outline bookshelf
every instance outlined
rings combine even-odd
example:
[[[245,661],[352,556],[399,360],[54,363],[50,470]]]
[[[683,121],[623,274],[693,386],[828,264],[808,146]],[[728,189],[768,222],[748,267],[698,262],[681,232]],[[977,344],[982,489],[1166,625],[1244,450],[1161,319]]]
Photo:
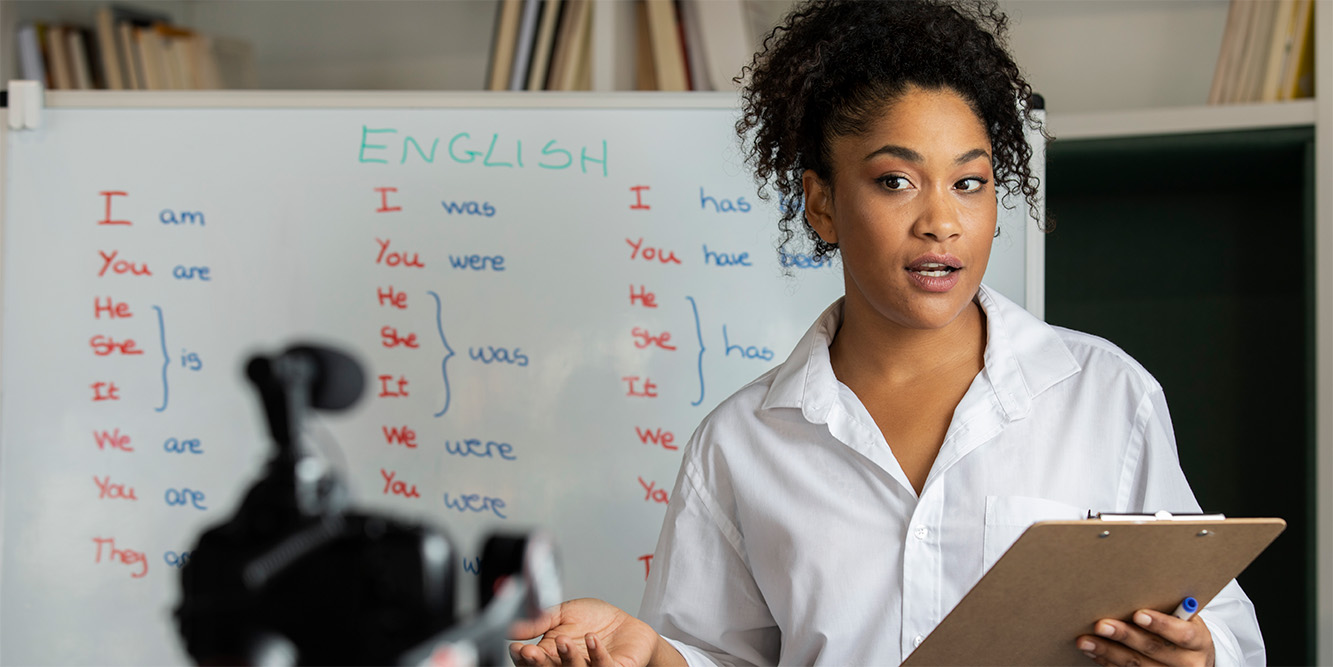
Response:
[[[1316,188],[1313,249],[1314,263],[1315,384],[1316,410],[1315,423],[1316,467],[1312,474],[1316,488],[1316,552],[1319,563],[1312,583],[1316,588],[1315,630],[1318,637],[1315,656],[1318,664],[1333,664],[1333,416],[1328,408],[1333,401],[1333,191],[1326,185],[1333,174],[1333,95],[1319,96],[1318,90],[1333,91],[1333,13],[1317,4],[1315,15],[1316,54],[1315,59],[1316,112],[1315,125],[1315,175],[1320,186]]]
[[[174,23],[211,35],[244,39],[253,45],[258,74],[258,88],[272,90],[480,90],[485,88],[500,0],[331,0],[230,2],[225,0],[129,0],[110,3],[166,15]],[[634,90],[635,4],[627,0],[590,0],[594,8],[590,34],[593,90]],[[97,9],[105,4],[96,0],[4,0],[0,2],[0,78],[18,78],[19,68],[16,42],[10,38],[25,21],[62,22],[92,27]],[[751,36],[748,51],[758,44],[756,36],[777,20],[790,5],[790,0],[744,0],[744,24]]]
[[[1303,270],[1309,367],[1309,479],[1301,480],[1312,504],[1307,526],[1291,526],[1289,533],[1308,529],[1307,542],[1314,550],[1306,582],[1312,614],[1298,662],[1333,665],[1333,191],[1326,185],[1333,176],[1333,95],[1293,103],[1200,107],[1207,96],[1227,17],[1228,1],[1166,2],[1000,0],[1011,21],[1013,51],[1037,89],[1046,97],[1057,160],[1063,145],[1090,156],[1118,141],[1131,143],[1153,137],[1164,145],[1188,135],[1209,136],[1266,133],[1270,140],[1296,142],[1291,132],[1309,132],[1313,170],[1296,166],[1291,155],[1275,158],[1277,166],[1305,183],[1285,196],[1303,200],[1309,236],[1301,247],[1312,260]],[[396,90],[481,90],[484,86],[497,10],[496,0],[308,0],[304,1],[138,0],[127,4],[169,14],[176,22],[208,33],[249,39],[254,45],[261,89]],[[633,16],[624,0],[595,0],[605,10],[593,27],[593,88],[600,90],[633,89]],[[0,0],[0,78],[15,78],[17,66],[13,34],[24,20],[66,21],[90,25],[99,3],[91,0]],[[748,20],[756,39],[790,7],[790,0],[745,0]],[[1333,90],[1333,48],[1316,49],[1316,89]],[[1333,45],[1333,13],[1316,4],[1315,45]],[[1127,190],[1136,186],[1132,175],[1115,175]],[[1058,231],[1047,254],[1060,251]]]
[[[1204,506],[1224,506],[1237,515],[1279,515],[1289,519],[1288,533],[1242,579],[1258,610],[1272,664],[1328,664],[1333,661],[1333,471],[1333,293],[1333,193],[1326,184],[1333,168],[1333,96],[1291,102],[1205,106],[1198,104],[1062,111],[1052,100],[1047,122],[1057,141],[1048,148],[1048,209],[1057,219],[1056,231],[1047,238],[1047,316],[1050,321],[1106,336],[1126,348],[1160,378],[1172,405],[1182,462]],[[1317,46],[1333,43],[1333,13],[1315,7],[1316,89],[1333,90],[1333,50]],[[1264,290],[1250,270],[1257,255],[1290,257],[1292,271],[1281,285]],[[1199,16],[1201,33],[1216,31],[1216,16]],[[1157,281],[1140,279],[1146,264],[1162,274]],[[1209,66],[1194,65],[1195,76],[1212,75]]]
[[[1181,464],[1203,508],[1231,516],[1279,516],[1288,520],[1288,531],[1239,578],[1257,610],[1272,664],[1312,664],[1314,597],[1307,583],[1316,565],[1314,524],[1317,491],[1306,472],[1315,468],[1313,383],[1314,305],[1314,127],[1308,122],[1229,126],[1215,118],[1211,128],[1187,131],[1145,123],[1103,137],[1059,140],[1048,148],[1047,210],[1056,219],[1056,230],[1046,238],[1047,318],[1051,323],[1101,335],[1128,351],[1162,383],[1171,411]]]
[[[1048,120],[1049,131],[1061,141],[1103,139],[1123,137],[1238,131],[1287,127],[1314,127],[1318,107],[1314,99],[1289,102],[1236,105],[1208,105],[1102,112],[1051,114]]]

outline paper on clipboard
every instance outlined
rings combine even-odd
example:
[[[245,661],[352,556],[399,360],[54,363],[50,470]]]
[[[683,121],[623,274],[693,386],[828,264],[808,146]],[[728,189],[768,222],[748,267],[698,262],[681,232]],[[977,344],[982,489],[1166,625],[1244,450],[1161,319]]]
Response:
[[[1136,610],[1150,608],[1169,613],[1187,596],[1195,597],[1202,607],[1259,555],[1286,527],[1282,519],[1256,518],[1227,520],[1112,522],[1098,520],[1040,522],[1029,527],[903,664],[912,665],[1067,665],[1087,663],[1086,657],[1074,647],[1076,636],[1091,633],[1094,622],[1107,617],[1128,620]]]

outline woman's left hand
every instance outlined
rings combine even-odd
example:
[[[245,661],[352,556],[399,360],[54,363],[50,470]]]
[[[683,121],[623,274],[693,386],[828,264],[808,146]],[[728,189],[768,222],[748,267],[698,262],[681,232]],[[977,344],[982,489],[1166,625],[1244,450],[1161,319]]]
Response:
[[[1109,619],[1098,621],[1094,626],[1095,635],[1084,635],[1076,638],[1076,646],[1095,662],[1104,666],[1145,665],[1197,665],[1213,667],[1215,659],[1214,645],[1208,628],[1197,614],[1188,621],[1152,610],[1142,610],[1134,614],[1133,623]]]

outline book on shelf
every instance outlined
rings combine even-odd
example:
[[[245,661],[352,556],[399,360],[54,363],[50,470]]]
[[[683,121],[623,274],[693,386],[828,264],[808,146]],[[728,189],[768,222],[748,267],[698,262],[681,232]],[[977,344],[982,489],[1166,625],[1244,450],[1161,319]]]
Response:
[[[1271,0],[1248,0],[1256,4],[1251,13],[1251,25],[1242,62],[1243,67],[1239,86],[1232,101],[1239,102],[1253,102],[1259,98],[1262,85],[1262,73],[1268,50],[1272,33],[1272,27],[1277,8],[1278,2]]]
[[[1293,40],[1294,20],[1297,0],[1280,0],[1277,4],[1269,44],[1260,93],[1260,101],[1271,102],[1279,100],[1280,79],[1285,61],[1289,55]]]
[[[105,89],[114,90],[126,90],[127,79],[118,42],[115,19],[109,6],[102,6],[96,13],[95,20],[96,40],[102,66],[102,78]]]
[[[676,22],[677,34],[686,83],[686,90],[703,90],[707,88],[699,88],[694,78],[693,64],[690,59],[690,49],[687,43],[685,22],[683,16],[683,8],[686,3],[682,0],[672,0]]]
[[[94,81],[93,68],[90,58],[86,30],[71,26],[65,33],[66,38],[68,61],[71,71],[72,88],[78,90],[87,90],[99,88]]]
[[[507,86],[509,90],[524,90],[527,84],[528,76],[531,65],[538,24],[543,5],[541,0],[523,0],[523,5],[513,61]]]
[[[47,85],[47,74],[44,59],[42,55],[41,38],[38,33],[40,25],[29,23],[19,26],[17,34],[17,42],[19,51],[20,75],[24,80],[35,80]]]
[[[532,51],[532,61],[530,65],[526,82],[526,90],[543,90],[548,76],[552,49],[554,42],[559,19],[564,6],[560,0],[544,0],[544,4],[539,25],[534,40]]]
[[[686,4],[694,6],[699,22],[699,40],[707,73],[706,78],[714,90],[733,90],[736,86],[733,80],[741,75],[741,70],[751,59],[753,43],[742,0],[683,0]]]
[[[491,90],[592,90],[593,68],[615,66],[620,59],[630,58],[632,81],[620,83],[636,90],[662,90],[671,91],[735,89],[735,80],[750,57],[752,41],[743,0],[499,0],[485,88]],[[610,10],[610,16],[596,18],[600,31],[609,24],[631,33],[622,39],[596,42],[593,36],[594,13]],[[616,41],[625,53],[594,52]]]
[[[681,32],[690,89],[700,91],[716,90],[718,86],[711,80],[707,67],[703,41],[703,29],[701,11],[698,2],[682,0],[676,3]]]
[[[565,7],[561,17],[553,47],[545,89],[566,91],[575,90],[580,79],[578,70],[585,66],[585,56],[588,52],[589,36],[593,4],[591,0],[564,0]]]
[[[1314,97],[1313,73],[1314,65],[1314,29],[1313,12],[1314,0],[1299,0],[1293,22],[1292,40],[1290,50],[1282,71],[1279,88],[1279,99],[1285,100]]]
[[[65,22],[30,21],[19,25],[16,32],[21,73],[24,78],[40,80],[51,90],[105,89],[110,90],[176,90],[257,87],[257,72],[252,48],[247,41],[202,34],[173,23],[168,15],[115,4],[97,7],[88,26]]]
[[[592,16],[595,6],[593,0],[583,0],[581,14],[576,16],[569,39],[569,47],[562,74],[557,90],[569,91],[590,90],[592,61],[591,46]]]
[[[675,6],[673,0],[641,0],[645,3],[650,45],[658,90],[669,91],[682,91],[689,90],[685,53],[682,48]]]
[[[656,72],[651,45],[651,34],[649,26],[646,6],[642,3],[636,3],[636,23],[635,86],[636,90],[648,91],[657,90]]]
[[[506,90],[514,57],[514,48],[516,44],[521,17],[523,0],[500,0],[493,39],[487,86],[488,90]]]
[[[52,25],[47,28],[43,52],[46,57],[49,85],[52,90],[70,90],[74,88],[73,70],[69,61],[68,43],[65,34],[66,28],[62,25]]]
[[[127,22],[119,22],[116,26],[116,36],[118,61],[123,69],[125,79],[124,80],[126,90],[144,90],[145,88],[142,64],[137,55],[138,51],[134,36],[133,26]]]
[[[147,90],[166,90],[166,68],[165,51],[159,33],[151,26],[133,28],[134,38],[137,49],[136,57],[141,64],[141,71],[143,75],[143,88]]]
[[[1209,104],[1273,102],[1313,96],[1313,22],[1314,0],[1231,0],[1208,99]]]

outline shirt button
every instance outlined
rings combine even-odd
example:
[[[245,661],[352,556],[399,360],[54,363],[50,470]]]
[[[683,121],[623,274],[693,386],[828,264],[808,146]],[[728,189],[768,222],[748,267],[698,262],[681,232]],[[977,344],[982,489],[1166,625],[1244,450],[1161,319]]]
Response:
[[[926,527],[919,527],[915,532],[916,538],[920,540],[925,540],[927,537],[929,532]]]
[[[924,640],[924,636],[918,634],[913,638],[914,646],[918,647],[922,644]]]

